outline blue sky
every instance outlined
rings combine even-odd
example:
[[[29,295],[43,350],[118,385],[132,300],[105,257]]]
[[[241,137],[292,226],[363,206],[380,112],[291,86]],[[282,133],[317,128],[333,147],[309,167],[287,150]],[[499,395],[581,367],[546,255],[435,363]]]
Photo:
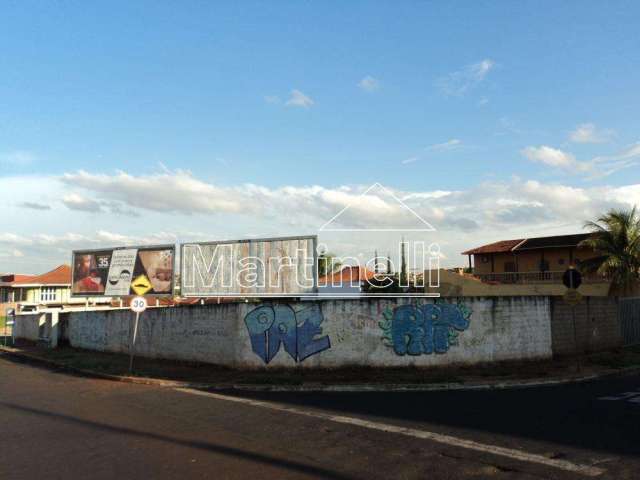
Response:
[[[135,241],[232,238],[264,234],[310,233],[375,181],[395,191],[439,227],[447,264],[464,262],[456,253],[481,241],[576,230],[588,218],[609,207],[629,205],[640,200],[639,174],[640,44],[636,21],[640,13],[638,2],[236,2],[139,2],[19,2],[0,5],[0,186],[7,209],[0,245],[0,270],[40,271],[67,259],[70,248]],[[360,219],[379,221],[380,211],[361,206]],[[335,250],[358,248],[345,242]]]

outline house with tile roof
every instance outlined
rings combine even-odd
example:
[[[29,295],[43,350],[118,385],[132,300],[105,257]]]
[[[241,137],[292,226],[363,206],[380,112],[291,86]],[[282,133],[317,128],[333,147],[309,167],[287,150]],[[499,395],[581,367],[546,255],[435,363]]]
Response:
[[[591,249],[579,245],[590,234],[572,234],[565,235],[529,238],[521,238],[509,240],[503,240],[484,245],[462,252],[462,254],[468,256],[469,266],[474,276],[484,281],[502,283],[517,283],[560,282],[563,274],[570,266],[579,269],[582,261],[598,256],[596,252]],[[592,275],[585,279],[593,282],[605,280]]]
[[[5,315],[6,310],[12,308],[18,311],[35,311],[45,308],[63,307],[67,305],[79,305],[87,303],[85,299],[71,299],[71,267],[67,265],[61,265],[48,272],[38,275],[7,274],[0,276],[0,315]],[[104,301],[110,302],[110,298]]]

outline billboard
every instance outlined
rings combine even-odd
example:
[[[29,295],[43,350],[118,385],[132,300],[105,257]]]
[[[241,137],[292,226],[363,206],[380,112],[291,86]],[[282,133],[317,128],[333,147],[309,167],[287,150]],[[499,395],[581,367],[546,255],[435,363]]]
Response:
[[[297,236],[291,237],[268,238],[182,244],[181,250],[181,295],[187,297],[205,297],[209,296],[230,297],[281,297],[313,294],[317,292],[317,236]]]
[[[115,297],[133,295],[173,295],[174,281],[175,245],[161,245],[159,246],[124,247],[93,250],[82,250],[74,251],[72,255],[72,263],[73,267],[71,296],[98,296]]]

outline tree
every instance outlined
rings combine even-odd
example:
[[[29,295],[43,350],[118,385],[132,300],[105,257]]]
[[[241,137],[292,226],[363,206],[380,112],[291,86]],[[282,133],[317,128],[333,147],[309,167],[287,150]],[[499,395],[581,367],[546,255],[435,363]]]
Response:
[[[376,274],[379,273],[378,264],[379,260],[378,257],[378,253],[376,249],[375,251],[374,269],[374,273]]]
[[[325,251],[318,255],[318,276],[321,277],[331,274],[340,269],[342,264],[331,252]]]
[[[640,278],[640,219],[636,207],[630,210],[611,210],[599,218],[596,222],[590,221],[585,223],[585,228],[591,230],[591,235],[580,243],[579,246],[591,248],[597,253],[597,257],[583,261],[579,267],[585,272],[596,272],[601,275],[609,277],[613,283],[625,289],[630,288],[632,284]]]
[[[408,278],[407,273],[407,266],[405,254],[405,246],[404,237],[401,242],[401,263],[400,280],[400,284],[403,286],[407,285]]]

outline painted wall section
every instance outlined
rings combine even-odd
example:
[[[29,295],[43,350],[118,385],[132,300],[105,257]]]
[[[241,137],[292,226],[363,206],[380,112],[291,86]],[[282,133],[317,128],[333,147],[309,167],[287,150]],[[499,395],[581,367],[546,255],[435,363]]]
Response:
[[[290,305],[277,304],[275,305],[264,305],[256,308],[247,314],[244,319],[250,338],[252,349],[265,363],[269,363],[278,353],[281,345],[294,361],[301,362],[310,356],[330,348],[330,341],[327,335],[315,338],[323,332],[320,326],[324,319],[319,303],[296,311]]]
[[[379,324],[384,333],[383,339],[387,340],[386,345],[392,347],[395,353],[399,355],[414,355],[438,353],[447,353],[451,345],[459,345],[457,332],[465,330],[469,327],[469,319],[472,312],[463,304],[435,303],[426,303],[421,305],[414,304],[397,306],[394,310],[388,307],[383,314],[386,319]]]
[[[415,299],[355,299],[253,304],[245,303],[150,309],[141,314],[136,354],[140,356],[198,361],[234,367],[253,368],[277,367],[328,368],[347,366],[431,366],[480,363],[507,360],[549,358],[551,353],[550,301],[548,297],[466,298],[439,300],[424,299],[416,304]],[[61,315],[65,333],[73,347],[127,353],[133,315],[127,310],[107,311],[72,312]]]

